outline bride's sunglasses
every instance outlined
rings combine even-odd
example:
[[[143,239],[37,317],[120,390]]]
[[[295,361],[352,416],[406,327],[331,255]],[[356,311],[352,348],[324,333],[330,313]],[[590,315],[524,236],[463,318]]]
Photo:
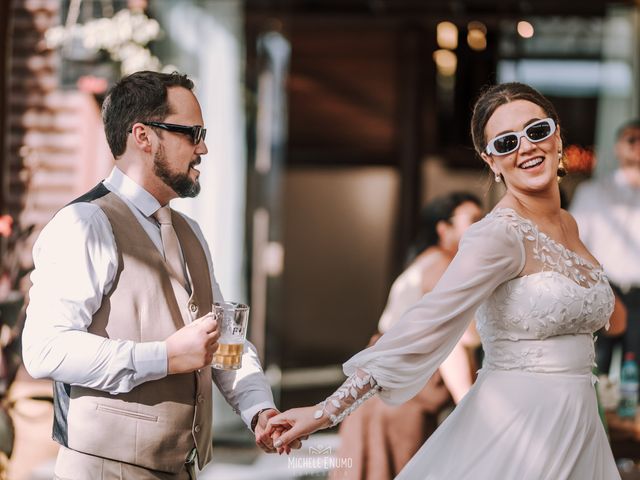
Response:
[[[540,142],[550,137],[556,131],[556,125],[553,119],[547,118],[535,122],[529,125],[520,132],[512,132],[503,134],[496,137],[489,141],[486,148],[487,155],[496,155],[500,156],[509,154],[517,150],[520,145],[520,139],[525,136],[531,142],[535,143]]]

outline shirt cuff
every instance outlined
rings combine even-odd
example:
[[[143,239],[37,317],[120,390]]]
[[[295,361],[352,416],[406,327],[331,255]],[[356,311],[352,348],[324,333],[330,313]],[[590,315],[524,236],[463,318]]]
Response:
[[[148,342],[136,343],[134,349],[134,366],[136,373],[137,384],[144,382],[159,379],[167,376],[167,355],[166,344],[163,340],[156,342]]]
[[[243,421],[251,431],[251,422],[254,416],[260,411],[266,409],[272,408],[278,410],[273,403],[268,401],[264,401],[254,405],[242,411],[241,411],[240,415]]]

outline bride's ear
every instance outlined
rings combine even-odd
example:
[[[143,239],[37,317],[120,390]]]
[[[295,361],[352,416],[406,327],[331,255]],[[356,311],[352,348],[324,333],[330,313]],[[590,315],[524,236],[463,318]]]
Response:
[[[488,166],[491,170],[494,175],[498,175],[494,168],[494,163],[491,157],[485,153],[483,153],[480,155],[482,159]]]

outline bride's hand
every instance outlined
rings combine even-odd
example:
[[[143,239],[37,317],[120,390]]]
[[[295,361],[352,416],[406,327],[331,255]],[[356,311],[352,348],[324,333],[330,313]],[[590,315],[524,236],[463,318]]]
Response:
[[[325,413],[319,418],[314,417],[315,412],[323,407],[313,406],[312,407],[294,408],[270,418],[267,424],[267,431],[271,433],[279,429],[285,430],[273,444],[281,454],[282,449],[297,439],[307,436],[316,431],[331,426],[329,419]]]

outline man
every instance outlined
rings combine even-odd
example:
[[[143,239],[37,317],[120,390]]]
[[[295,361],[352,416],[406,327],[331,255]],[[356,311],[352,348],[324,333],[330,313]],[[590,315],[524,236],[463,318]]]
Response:
[[[615,345],[621,343],[624,352],[634,352],[636,359],[640,359],[640,118],[623,124],[617,131],[615,149],[616,156],[619,162],[619,167],[611,176],[582,183],[576,191],[571,210],[579,225],[580,236],[584,243],[602,264],[616,292],[627,309],[627,328],[625,333],[617,338],[600,335],[596,343],[597,353],[597,363],[601,372],[609,372],[612,350]]]
[[[223,299],[215,278],[210,253],[197,223],[170,209],[167,203],[175,197],[195,197],[200,191],[198,164],[207,152],[201,107],[192,92],[193,84],[185,75],[138,72],[123,79],[111,89],[102,110],[107,140],[117,163],[110,175],[94,189],[60,210],[44,229],[34,247],[35,270],[23,338],[23,355],[26,368],[33,377],[54,379],[54,439],[61,444],[55,469],[56,479],[192,479],[211,457],[212,378],[233,408],[255,432],[257,444],[268,453],[274,451],[271,440],[264,432],[267,420],[277,412],[254,347],[246,344],[240,371],[211,370],[210,366],[220,333],[211,313],[212,303]]]

